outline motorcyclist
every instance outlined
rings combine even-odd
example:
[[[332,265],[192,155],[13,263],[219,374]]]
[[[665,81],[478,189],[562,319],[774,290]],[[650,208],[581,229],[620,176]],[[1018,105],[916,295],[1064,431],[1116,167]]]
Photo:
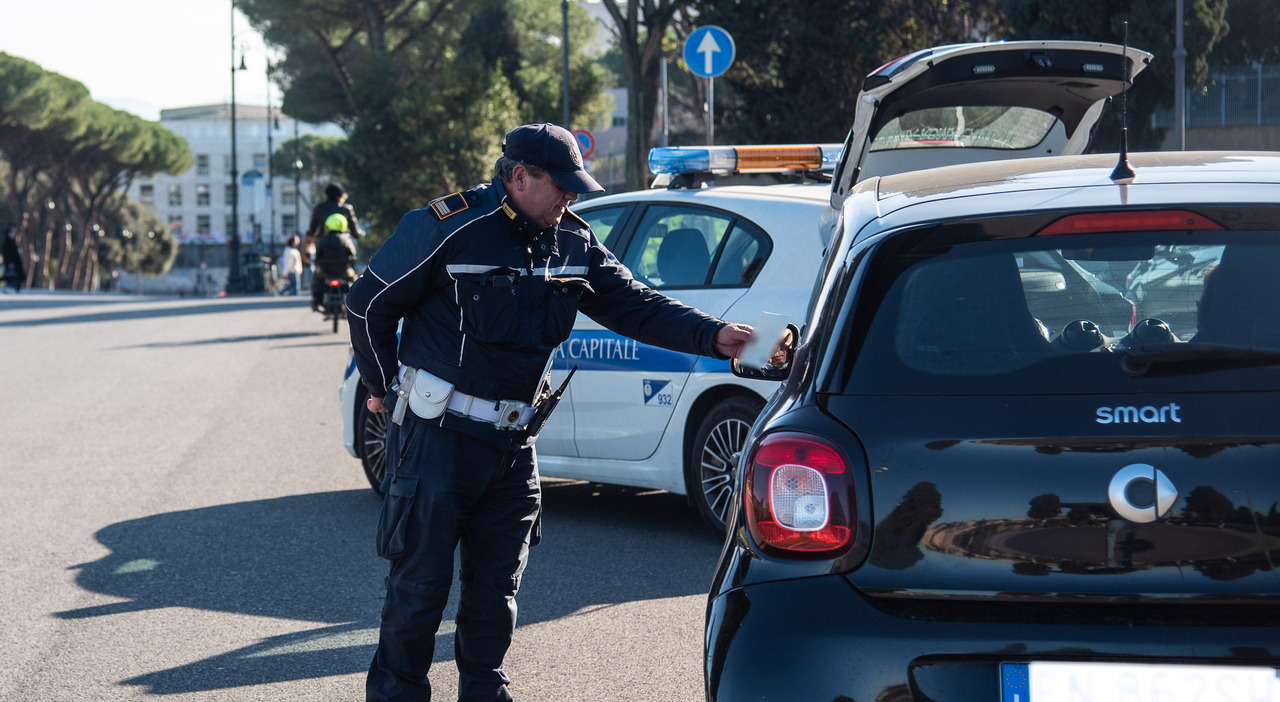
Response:
[[[357,278],[353,267],[357,257],[356,244],[348,232],[348,218],[338,212],[327,217],[323,222],[324,232],[316,243],[316,253],[315,260],[318,271],[312,280],[312,298],[311,307],[313,311],[320,311],[328,281],[335,278],[340,279],[349,284]]]

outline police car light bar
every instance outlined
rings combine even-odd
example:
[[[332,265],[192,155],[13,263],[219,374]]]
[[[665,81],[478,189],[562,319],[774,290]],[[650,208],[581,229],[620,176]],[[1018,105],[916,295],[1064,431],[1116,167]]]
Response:
[[[657,147],[650,150],[649,169],[655,174],[716,173],[760,173],[808,170],[833,170],[839,157],[842,144],[815,144],[809,145],[729,146],[678,147]]]

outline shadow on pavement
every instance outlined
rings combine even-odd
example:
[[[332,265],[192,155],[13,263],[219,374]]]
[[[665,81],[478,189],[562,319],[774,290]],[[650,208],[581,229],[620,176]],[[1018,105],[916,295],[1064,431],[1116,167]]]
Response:
[[[0,321],[0,327],[29,327],[62,324],[74,324],[96,322],[107,322],[149,318],[172,317],[200,314],[216,314],[253,309],[275,309],[296,307],[304,311],[308,306],[308,299],[299,297],[270,297],[235,299],[217,298],[211,299],[145,298],[126,300],[136,305],[161,304],[166,306],[129,306],[125,309],[121,303],[126,301],[113,298],[94,301],[95,311],[63,316],[48,316],[42,318]],[[0,306],[0,310],[11,309],[47,309],[69,306],[56,304],[35,304],[20,306]],[[101,305],[110,303],[110,309],[98,309]]]
[[[116,347],[109,350],[121,350],[143,348],[169,348],[199,346],[219,344],[265,341],[275,341],[298,338],[309,338],[323,333],[321,330],[312,332],[296,332],[273,334],[264,334],[223,337],[175,342],[158,342]],[[346,336],[336,335],[340,337],[338,341],[312,344],[294,345],[288,347],[308,346],[347,345]]]
[[[386,564],[373,554],[373,539],[380,503],[369,489],[302,495],[163,514],[110,525],[95,536],[111,553],[100,560],[78,566],[77,583],[87,590],[126,599],[122,602],[57,613],[59,618],[76,619],[170,607],[183,607],[328,624],[292,634],[254,639],[242,648],[176,668],[161,670],[121,682],[145,687],[153,694],[192,692],[357,673],[366,670],[376,642]],[[521,626],[554,620],[587,607],[706,593],[721,540],[704,526],[679,495],[555,480],[544,482],[544,542],[533,551],[519,599]],[[451,631],[457,603],[455,587],[437,647],[436,661],[452,659]]]

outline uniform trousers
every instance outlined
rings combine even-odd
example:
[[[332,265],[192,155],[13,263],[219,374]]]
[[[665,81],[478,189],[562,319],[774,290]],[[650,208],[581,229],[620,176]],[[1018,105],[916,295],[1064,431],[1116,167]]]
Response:
[[[460,597],[454,637],[454,655],[459,674],[459,700],[512,701],[502,663],[513,637],[517,610],[515,600],[540,512],[541,496],[533,447],[513,449],[438,426],[439,420],[421,420],[408,411],[401,426],[391,422],[387,443],[388,472],[382,486],[386,495],[377,531],[377,553],[390,561],[379,642],[368,674],[366,690],[368,702],[427,701],[432,697],[428,674],[434,656],[436,635],[451,588],[455,550],[460,550]]]

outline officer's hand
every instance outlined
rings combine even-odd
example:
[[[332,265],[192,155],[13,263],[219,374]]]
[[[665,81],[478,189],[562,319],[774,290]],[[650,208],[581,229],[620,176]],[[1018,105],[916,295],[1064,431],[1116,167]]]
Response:
[[[370,412],[377,413],[381,413],[389,411],[384,405],[383,398],[370,396],[368,399],[366,405]]]
[[[716,336],[715,343],[717,351],[732,358],[739,358],[747,341],[753,333],[752,326],[736,323],[730,323],[720,329]]]

